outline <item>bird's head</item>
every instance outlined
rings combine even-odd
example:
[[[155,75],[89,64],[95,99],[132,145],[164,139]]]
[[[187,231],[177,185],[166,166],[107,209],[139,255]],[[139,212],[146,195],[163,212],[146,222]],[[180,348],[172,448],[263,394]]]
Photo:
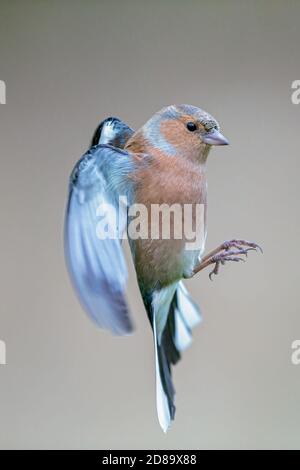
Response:
[[[180,155],[189,158],[199,160],[206,160],[207,155],[212,145],[229,145],[228,140],[221,134],[218,123],[213,117],[203,110],[191,105],[172,105],[162,109],[151,118],[143,127],[143,137],[149,142],[151,146],[159,147],[160,150],[169,155]]]

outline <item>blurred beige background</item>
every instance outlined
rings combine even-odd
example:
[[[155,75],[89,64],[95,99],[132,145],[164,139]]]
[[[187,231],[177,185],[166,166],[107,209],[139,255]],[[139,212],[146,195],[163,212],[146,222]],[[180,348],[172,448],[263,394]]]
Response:
[[[1,295],[0,339],[5,340],[7,348],[7,366],[0,366],[0,448],[153,448],[175,449],[208,448],[300,448],[300,367],[291,364],[291,342],[300,338],[299,241],[300,106],[291,104],[291,82],[300,78],[300,3],[296,1],[135,1],[131,0],[97,1],[28,1],[0,0],[0,78],[7,84],[7,105],[0,105],[1,203]],[[108,115],[117,115],[135,127],[140,126],[158,109],[170,103],[190,103],[204,108],[218,119],[231,143],[230,147],[213,149],[209,161],[209,217],[208,250],[227,238],[244,237],[261,243],[265,251],[264,256],[251,254],[247,263],[227,265],[212,283],[205,272],[187,284],[202,308],[205,321],[194,332],[194,343],[174,371],[177,394],[177,418],[168,434],[164,435],[158,425],[155,408],[152,336],[132,271],[129,286],[129,300],[136,325],[136,335],[118,339],[95,328],[82,311],[69,283],[63,256],[62,227],[69,174],[75,162],[85,150],[98,122]]]

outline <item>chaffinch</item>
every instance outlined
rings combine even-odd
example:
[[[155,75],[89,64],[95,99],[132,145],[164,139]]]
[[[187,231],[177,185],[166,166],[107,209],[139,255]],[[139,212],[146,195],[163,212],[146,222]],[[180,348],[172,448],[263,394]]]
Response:
[[[175,416],[174,393],[170,367],[177,363],[183,350],[191,343],[191,330],[201,319],[200,311],[183,284],[182,279],[191,277],[209,265],[215,265],[210,277],[219,272],[219,267],[227,261],[239,261],[248,251],[260,248],[257,244],[237,239],[223,243],[207,255],[203,257],[207,230],[206,218],[207,202],[206,162],[211,147],[215,145],[228,145],[228,140],[221,134],[218,122],[205,111],[190,105],[173,105],[164,108],[151,118],[136,132],[118,118],[108,118],[99,125],[94,134],[91,147],[75,166],[70,178],[69,195],[65,221],[65,249],[67,265],[74,287],[85,310],[98,326],[109,329],[116,334],[129,334],[133,329],[125,297],[127,272],[120,241],[131,220],[130,207],[135,204],[147,208],[147,229],[153,225],[152,207],[156,205],[182,208],[187,205],[204,207],[200,226],[195,228],[201,233],[200,242],[195,249],[188,249],[186,236],[163,238],[159,227],[159,237],[153,237],[149,231],[146,237],[128,237],[140,290],[153,332],[155,353],[157,410],[160,425],[165,432]],[[108,225],[116,220],[119,237],[99,237],[96,229],[99,218],[99,206],[105,204],[118,210],[117,219],[108,219]],[[120,204],[121,198],[126,198],[127,204]],[[192,210],[192,222],[195,223],[195,211]],[[171,225],[174,230],[176,225],[173,218]]]

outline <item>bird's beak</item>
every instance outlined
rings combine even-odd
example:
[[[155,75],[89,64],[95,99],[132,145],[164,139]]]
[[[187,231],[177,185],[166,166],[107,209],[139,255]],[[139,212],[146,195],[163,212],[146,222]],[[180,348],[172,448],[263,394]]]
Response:
[[[218,130],[214,129],[212,131],[201,137],[202,141],[207,144],[212,145],[227,145],[230,143],[229,142]]]

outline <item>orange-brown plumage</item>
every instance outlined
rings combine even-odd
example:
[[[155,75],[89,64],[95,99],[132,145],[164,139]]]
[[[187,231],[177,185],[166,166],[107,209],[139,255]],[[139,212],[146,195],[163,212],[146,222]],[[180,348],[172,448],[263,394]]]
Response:
[[[186,203],[195,206],[195,204],[204,204],[204,222],[203,233],[206,234],[206,212],[207,200],[206,161],[210,146],[204,143],[197,133],[192,133],[186,128],[186,124],[191,121],[195,121],[199,131],[204,132],[204,126],[200,121],[199,111],[197,108],[198,116],[192,113],[181,112],[176,106],[173,111],[176,117],[169,115],[168,108],[157,113],[156,118],[153,119],[133,135],[126,144],[125,149],[147,155],[148,159],[148,165],[137,169],[130,177],[136,181],[135,202],[145,205],[148,209],[149,232],[152,223],[150,207],[154,204],[179,204],[183,207]],[[189,275],[197,262],[199,253],[186,253],[185,246],[187,240],[184,236],[179,240],[172,237],[168,240],[161,239],[155,240],[150,237],[146,239],[138,239],[132,243],[137,274],[141,282],[151,288],[156,285],[167,285]],[[157,128],[157,134],[161,136],[166,145],[162,146],[156,145],[154,139],[149,139],[149,128],[153,127],[152,121]],[[173,232],[173,223],[171,219],[171,235]],[[195,215],[195,210],[193,206],[193,215]]]
[[[170,230],[171,236],[169,240],[162,239],[156,240],[151,239],[150,229],[152,225],[151,212],[151,206],[155,204],[166,204],[170,206],[174,204],[180,204],[183,212],[185,203],[194,206],[196,204],[205,204],[205,223],[206,221],[206,213],[207,191],[205,167],[189,160],[167,155],[155,149],[151,151],[148,145],[147,150],[151,155],[149,166],[137,170],[131,177],[138,182],[135,197],[136,203],[143,204],[148,210],[148,216],[149,238],[136,240],[134,244],[135,262],[138,277],[150,287],[158,283],[165,285],[180,279],[186,274],[184,270],[193,268],[185,264],[181,258],[185,248],[186,240],[184,236],[179,240],[174,238],[174,219],[170,220]],[[195,211],[193,206],[193,216]],[[203,231],[206,232],[206,226]]]

